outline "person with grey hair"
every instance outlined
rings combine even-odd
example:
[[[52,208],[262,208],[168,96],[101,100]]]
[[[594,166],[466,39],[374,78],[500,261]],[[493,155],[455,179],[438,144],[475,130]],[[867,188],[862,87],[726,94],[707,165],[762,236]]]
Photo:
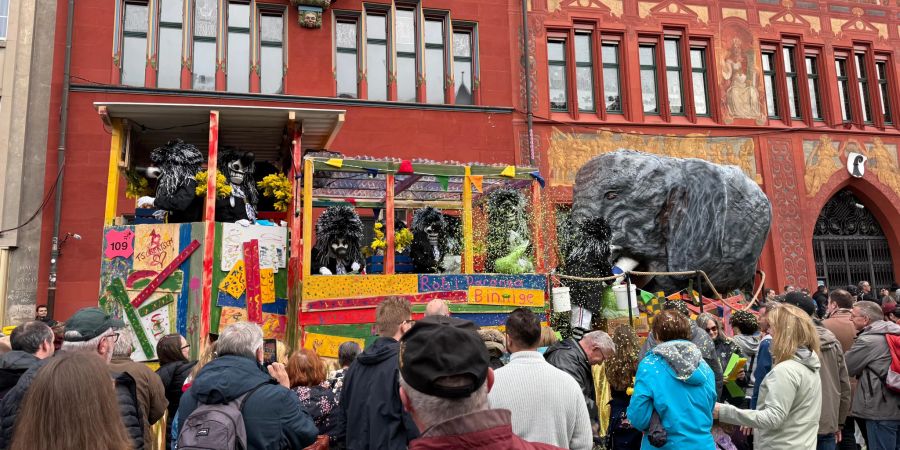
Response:
[[[98,355],[107,365],[111,360],[115,344],[119,337],[119,331],[125,323],[99,308],[91,307],[79,309],[67,322],[61,352],[83,352]],[[115,390],[124,425],[133,445],[134,450],[145,450],[144,430],[139,404],[136,395],[136,381],[129,373],[119,373],[110,368],[111,379],[115,384]],[[35,365],[24,374],[16,385],[0,402],[0,449],[6,449],[10,445],[19,408],[39,369],[48,362],[48,357]]]
[[[290,383],[285,367],[280,363],[272,363],[267,369],[263,367],[264,355],[262,330],[257,324],[248,322],[236,322],[221,332],[216,343],[218,356],[203,367],[181,399],[177,415],[177,425],[173,428],[184,431],[184,425],[191,414],[202,404],[219,404],[231,402],[244,395],[241,409],[246,431],[247,450],[278,449],[286,448],[301,449],[315,442],[318,431],[313,421],[301,405],[296,394],[289,389]]]
[[[424,315],[427,317],[430,316],[450,316],[449,308],[446,301],[441,299],[433,299],[427,303]]]
[[[161,419],[168,405],[168,401],[165,395],[165,389],[159,376],[145,364],[136,362],[131,359],[134,348],[134,334],[129,326],[118,330],[118,338],[115,343],[109,367],[112,372],[121,373],[128,373],[135,381],[136,396],[141,413],[145,449],[152,449],[154,438],[150,428]]]
[[[884,382],[893,359],[885,335],[900,335],[900,325],[884,320],[882,309],[877,303],[869,301],[859,301],[852,307],[851,320],[859,334],[849,351],[845,353],[846,366],[849,376],[858,378],[856,390],[851,402],[851,415],[866,420],[866,434],[868,438],[868,448],[872,450],[895,450],[900,442],[900,396],[888,390]]]
[[[344,374],[356,358],[361,351],[359,344],[354,341],[348,341],[341,343],[338,349],[338,362],[341,368],[330,373],[328,378],[328,382],[334,392],[335,400],[339,403],[343,384]]]
[[[424,433],[409,443],[409,450],[468,449],[559,449],[552,445],[526,441],[513,433],[511,412],[507,409],[491,409],[488,394],[494,383],[494,371],[490,369],[488,353],[472,322],[456,318],[443,316],[429,316],[417,322],[401,339],[399,357],[399,394],[404,409],[410,413],[416,425]]]
[[[599,431],[599,414],[591,366],[598,365],[615,354],[615,345],[609,335],[602,331],[593,331],[584,335],[580,341],[570,338],[559,342],[551,346],[544,354],[545,359],[552,365],[573,377],[580,387],[587,406],[594,436]]]
[[[13,330],[9,338],[11,350],[0,357],[0,400],[13,388],[24,373],[39,361],[54,355],[53,336],[52,331],[48,325],[38,320],[24,323]]]

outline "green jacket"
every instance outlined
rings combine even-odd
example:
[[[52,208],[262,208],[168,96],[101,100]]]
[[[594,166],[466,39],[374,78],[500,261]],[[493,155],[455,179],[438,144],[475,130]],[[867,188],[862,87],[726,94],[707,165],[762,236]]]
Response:
[[[769,450],[816,450],[817,438],[822,401],[819,357],[813,352],[803,348],[797,351],[793,358],[775,365],[762,382],[756,410],[743,410],[727,404],[719,404],[719,421],[754,428],[754,447]]]

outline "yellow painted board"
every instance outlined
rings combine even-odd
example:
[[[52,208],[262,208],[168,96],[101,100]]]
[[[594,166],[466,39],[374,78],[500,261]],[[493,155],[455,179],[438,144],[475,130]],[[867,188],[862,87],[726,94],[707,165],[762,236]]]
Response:
[[[304,348],[312,350],[320,356],[327,357],[337,358],[339,346],[343,343],[349,341],[355,342],[359,345],[361,349],[365,347],[365,340],[363,339],[329,335],[314,333],[306,333],[304,341]]]
[[[376,297],[392,295],[403,295],[416,294],[418,290],[418,275],[412,274],[400,274],[396,275],[313,275],[304,279],[302,297],[304,301],[340,298],[369,297]]]
[[[469,286],[468,293],[468,304],[491,305],[510,306],[533,307],[541,307],[545,305],[545,293],[541,290],[502,288],[483,286]]]
[[[120,119],[113,119],[112,124],[112,135],[110,148],[106,200],[104,222],[106,226],[112,226],[116,217],[120,175],[119,172],[119,164],[122,146],[124,145],[124,127]]]
[[[472,195],[471,168],[466,165],[463,186],[463,224],[464,250],[463,273],[468,274],[474,273],[474,263],[473,224]]]
[[[313,181],[313,172],[314,162],[311,160],[305,160],[302,180],[303,184],[303,201],[302,236],[303,240],[302,245],[303,254],[302,265],[302,275],[301,279],[304,280],[304,286],[307,279],[310,278],[311,270],[312,232],[313,223],[312,225],[313,207],[312,203]]]

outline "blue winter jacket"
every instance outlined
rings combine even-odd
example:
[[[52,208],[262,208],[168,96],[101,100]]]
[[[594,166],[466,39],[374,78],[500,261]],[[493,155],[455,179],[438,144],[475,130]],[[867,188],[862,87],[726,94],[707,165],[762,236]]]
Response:
[[[654,410],[658,412],[668,437],[667,443],[662,449],[712,450],[716,447],[710,431],[712,424],[712,413],[717,398],[714,373],[704,361],[699,349],[690,341],[676,340],[657,345],[639,364],[632,399],[627,411],[627,418],[636,429],[646,432],[649,427],[651,415]],[[644,450],[655,450],[645,435],[640,446]]]
[[[773,365],[773,361],[770,349],[772,339],[769,334],[761,340],[758,350],[753,376],[756,381],[754,387],[751,399],[750,409],[756,409],[759,395],[759,391],[763,381],[768,374],[772,369]]]

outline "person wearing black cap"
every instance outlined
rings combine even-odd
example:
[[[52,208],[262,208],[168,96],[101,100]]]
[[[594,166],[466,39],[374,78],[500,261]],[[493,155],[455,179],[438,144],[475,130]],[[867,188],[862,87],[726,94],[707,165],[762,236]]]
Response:
[[[452,317],[430,316],[418,321],[401,339],[399,356],[400,368],[400,397],[404,407],[410,414],[422,433],[420,437],[410,442],[409,450],[466,449],[498,450],[503,449],[558,449],[559,447],[525,441],[512,432],[511,411],[503,409],[490,409],[488,393],[493,384],[494,374],[490,368],[488,352],[472,322]]]
[[[108,365],[112,356],[119,329],[124,327],[124,322],[95,307],[79,309],[67,322],[63,345],[60,352],[84,352],[98,355]],[[144,450],[143,423],[136,395],[136,382],[128,373],[120,373],[109,370],[115,385],[116,393],[124,424],[135,450]],[[11,442],[16,417],[20,406],[39,369],[49,362],[50,357],[39,362],[25,373],[13,389],[0,401],[0,449],[7,449]],[[53,430],[60,433],[65,430]]]
[[[786,295],[784,303],[796,306],[808,314],[813,321],[820,343],[820,349],[819,358],[821,366],[819,372],[822,385],[822,403],[818,431],[818,440],[819,448],[835,448],[837,442],[841,440],[841,433],[850,410],[851,392],[851,387],[842,347],[835,335],[821,324],[823,323],[815,318],[817,307],[815,301],[807,295],[799,292],[791,292]]]

